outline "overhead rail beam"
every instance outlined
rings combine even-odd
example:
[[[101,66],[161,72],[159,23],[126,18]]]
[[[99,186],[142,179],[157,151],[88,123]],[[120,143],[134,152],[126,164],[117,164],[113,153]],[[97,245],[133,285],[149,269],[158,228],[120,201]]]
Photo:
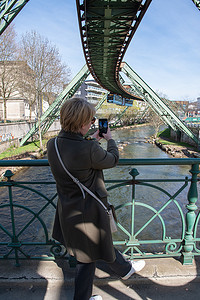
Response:
[[[104,94],[103,94],[101,99],[98,103],[96,107],[95,106],[96,111],[100,108],[107,99],[108,92]]]
[[[41,117],[40,124],[38,121],[31,129],[21,141],[20,146],[23,146],[26,141],[31,137],[38,132],[39,126],[39,124],[43,135],[49,128],[55,120],[59,116],[60,110],[61,105],[65,102],[64,101],[72,97],[81,85],[86,78],[87,78],[89,74],[89,70],[86,64],[72,80],[63,91],[49,107],[46,111]]]
[[[121,66],[122,66],[121,71],[129,78],[132,83],[132,87],[136,93],[136,94],[140,95],[161,118],[165,123],[165,124],[169,125],[172,129],[176,131],[178,129],[183,132],[192,139],[198,144],[199,141],[195,134],[187,127],[165,103],[138,75],[127,63],[123,62]]]
[[[30,0],[4,0],[0,1],[0,36],[8,26],[16,16],[29,1]]]
[[[130,94],[121,84],[119,78],[120,65],[129,44],[144,15],[152,0],[118,0],[114,1],[100,0],[76,0],[77,6],[82,44],[85,57],[90,72],[96,81],[103,87],[112,93],[117,94],[134,99],[139,99],[134,95]]]

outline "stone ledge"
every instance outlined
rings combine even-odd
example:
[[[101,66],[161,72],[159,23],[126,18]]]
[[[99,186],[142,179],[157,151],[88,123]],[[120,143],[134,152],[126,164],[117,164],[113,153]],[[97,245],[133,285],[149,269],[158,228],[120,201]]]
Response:
[[[30,283],[41,284],[48,282],[65,282],[66,285],[72,285],[75,272],[75,268],[70,268],[67,261],[60,260],[56,262],[52,261],[22,261],[20,267],[16,267],[13,261],[1,261],[0,272],[0,283],[4,285],[11,283],[30,284]],[[176,282],[176,286],[178,281],[185,282],[196,279],[196,280],[200,281],[200,257],[196,257],[193,264],[185,266],[178,260],[173,258],[146,259],[146,265],[144,269],[127,280],[121,282],[126,282],[127,284],[140,283],[144,282],[145,284],[148,282],[162,280],[160,281]],[[112,272],[111,272],[107,264],[99,262],[96,269],[94,284],[97,285],[102,285],[112,283],[118,283],[122,281]]]

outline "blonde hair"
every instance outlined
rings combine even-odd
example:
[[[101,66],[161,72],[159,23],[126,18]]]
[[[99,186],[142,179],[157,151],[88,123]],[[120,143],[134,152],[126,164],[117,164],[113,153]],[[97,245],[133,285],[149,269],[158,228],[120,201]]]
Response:
[[[86,124],[87,124],[91,121],[94,116],[96,111],[95,110],[94,106],[85,100],[81,98],[71,98],[67,100],[66,100],[64,104],[62,106],[60,112],[60,120],[61,126],[63,130],[72,132],[76,133],[80,132],[81,127]]]

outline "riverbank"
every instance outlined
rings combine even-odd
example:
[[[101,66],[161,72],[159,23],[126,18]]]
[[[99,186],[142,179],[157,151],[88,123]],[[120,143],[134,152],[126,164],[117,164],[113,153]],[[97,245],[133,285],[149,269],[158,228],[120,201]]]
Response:
[[[167,139],[163,139],[163,143],[161,139],[152,139],[148,141],[152,143],[153,143],[157,146],[163,151],[175,158],[200,158],[200,154],[194,147],[186,146],[179,145],[174,142],[174,144],[172,144],[172,141],[168,141]],[[168,142],[170,143],[167,143]]]
[[[46,150],[42,152],[39,150],[37,151],[31,152],[27,152],[17,155],[9,157],[2,159],[3,160],[30,160],[39,159],[43,158],[46,153]],[[11,166],[9,167],[1,167],[0,170],[0,181],[1,181],[5,179],[4,175],[5,171],[9,169],[14,174],[18,173],[20,171],[26,167],[15,167]]]
[[[175,158],[200,158],[200,152],[198,152],[195,148],[195,147],[188,145],[181,145],[172,140],[171,139],[164,136],[160,136],[159,138],[156,138],[152,136],[151,138],[147,138],[147,142],[150,143],[154,144],[158,147],[163,151]],[[135,125],[127,126],[116,128],[116,130],[129,129],[133,129],[138,127],[147,126],[147,124],[138,124],[140,125]],[[123,148],[126,143],[122,143],[122,146],[121,144],[119,145],[118,146]]]
[[[144,123],[142,124],[137,124],[125,126],[120,126],[113,128],[113,130],[117,130],[128,129],[134,129],[140,127],[149,126],[149,124],[148,123]],[[111,129],[112,131],[112,128]]]
[[[154,144],[158,147],[163,151],[167,153],[171,156],[175,158],[200,158],[200,153],[194,149],[194,147],[188,145],[184,146],[176,143],[167,137],[160,136],[160,137],[156,139],[154,137],[148,138],[148,136],[144,137],[145,141],[145,143],[150,143]],[[22,160],[24,159],[29,160],[40,159],[46,154],[46,150],[43,152],[40,151],[38,147],[34,152],[32,147],[32,151],[27,151],[18,155],[9,156],[2,159],[5,160]],[[137,124],[139,125],[135,125],[112,128],[114,129],[112,130],[119,131],[127,129],[134,132],[135,129],[143,128],[148,125],[146,124]],[[4,167],[0,168],[0,180],[4,180],[5,179],[3,175],[7,169],[9,169],[15,174],[20,171],[23,170],[23,167],[7,167],[3,168]],[[127,141],[119,141],[117,142],[119,150],[120,150],[122,154],[125,150],[126,146],[130,144],[130,143],[127,138]],[[44,149],[46,149],[46,144],[45,142],[44,145]],[[92,132],[89,133],[92,134]]]
[[[9,155],[1,159],[4,160],[20,160],[24,159],[28,160],[35,159],[41,159],[46,154],[46,150],[44,150],[42,153],[38,147],[38,150],[34,151],[27,151],[23,153],[16,155]],[[6,168],[1,167],[0,170],[0,181],[3,180],[5,180],[4,175],[4,174],[7,169],[11,170],[13,174],[15,174],[22,170],[23,170],[24,167],[4,167]],[[121,126],[117,126],[113,128],[110,129],[112,130],[116,130],[129,129],[133,129],[137,127],[140,127],[148,125],[146,124],[137,124],[139,125]],[[43,149],[47,149],[46,148],[47,139],[46,139],[43,146],[45,148]],[[54,132],[53,134],[48,136],[49,139],[55,136]],[[95,131],[94,130],[95,129],[90,130],[89,134],[91,134]],[[120,144],[118,148],[122,147]],[[124,143],[123,143],[123,147],[125,146]],[[39,148],[39,143],[38,146]],[[14,148],[13,151],[14,153]]]

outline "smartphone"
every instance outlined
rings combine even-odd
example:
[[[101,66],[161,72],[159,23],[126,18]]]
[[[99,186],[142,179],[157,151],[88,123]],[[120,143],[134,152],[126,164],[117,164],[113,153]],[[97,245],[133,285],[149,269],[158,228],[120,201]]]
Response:
[[[106,119],[99,119],[99,136],[102,137],[103,137],[102,133],[107,133],[108,127],[108,120]]]

